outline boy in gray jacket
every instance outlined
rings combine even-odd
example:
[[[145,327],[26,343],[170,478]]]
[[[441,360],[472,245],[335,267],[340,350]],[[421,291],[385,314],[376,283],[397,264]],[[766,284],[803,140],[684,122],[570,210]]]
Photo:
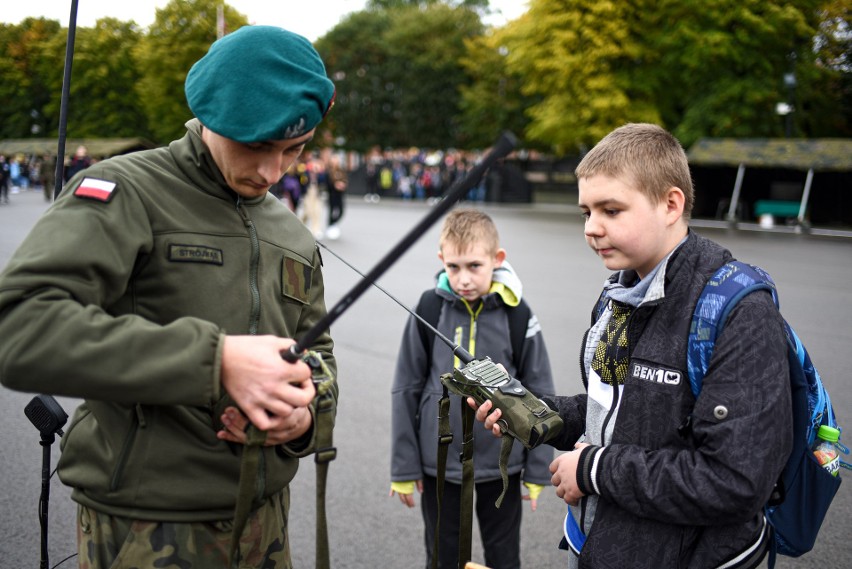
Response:
[[[449,214],[442,229],[439,256],[444,266],[438,277],[437,287],[425,291],[417,310],[421,317],[427,304],[437,308],[437,330],[477,357],[489,357],[505,365],[507,372],[538,396],[554,394],[554,388],[548,355],[538,322],[522,298],[522,284],[508,263],[492,219],[484,213],[474,210],[458,209]],[[407,324],[398,358],[392,393],[392,484],[390,494],[398,493],[402,504],[414,508],[414,488],[421,492],[428,566],[431,560],[438,514],[437,503],[438,402],[443,391],[439,376],[459,365],[450,347],[437,340],[412,317]],[[508,467],[510,478],[509,488],[499,510],[494,506],[503,488],[499,467],[500,442],[493,437],[479,435],[474,443],[476,506],[486,564],[493,569],[520,567],[521,478],[530,493],[522,499],[529,500],[534,511],[539,492],[550,479],[548,465],[554,455],[550,447],[540,447],[528,452],[522,445],[514,445]],[[461,479],[461,463],[448,459],[440,522],[439,568],[457,567]],[[461,400],[453,395],[450,414],[454,439],[447,456],[458,457],[461,450]],[[521,317],[522,349],[514,349],[512,322]]]

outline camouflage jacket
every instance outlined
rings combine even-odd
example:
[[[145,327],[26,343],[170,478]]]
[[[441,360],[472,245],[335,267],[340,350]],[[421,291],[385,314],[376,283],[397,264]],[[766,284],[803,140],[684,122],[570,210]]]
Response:
[[[166,147],[100,161],[72,179],[59,198],[34,227],[0,278],[0,337],[16,339],[0,343],[0,381],[12,389],[84,398],[62,440],[58,474],[78,502],[103,512],[140,519],[171,521],[200,521],[232,518],[237,491],[242,447],[217,440],[215,407],[225,395],[219,377],[223,334],[270,334],[298,338],[325,314],[321,260],[312,235],[290,211],[271,195],[244,201],[229,188],[200,137],[200,123],[192,119],[185,136]],[[303,453],[284,446],[263,449],[262,494],[268,497],[285,487],[295,475],[299,456],[312,450],[313,441]],[[335,371],[331,338],[324,333],[313,347]]]

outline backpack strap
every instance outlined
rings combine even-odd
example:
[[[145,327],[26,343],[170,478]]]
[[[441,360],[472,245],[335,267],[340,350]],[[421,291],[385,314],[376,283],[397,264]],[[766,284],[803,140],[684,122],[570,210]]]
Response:
[[[520,369],[523,347],[532,312],[525,300],[521,299],[516,307],[505,306],[508,320],[512,350],[512,360],[516,370]],[[434,289],[429,289],[422,294],[415,311],[420,316],[433,327],[437,327],[443,300]],[[417,321],[418,330],[428,362],[431,362],[435,335],[422,322]]]
[[[692,317],[687,348],[687,369],[693,394],[697,399],[715,347],[716,339],[723,328],[727,318],[740,299],[756,290],[769,290],[777,307],[779,303],[775,283],[767,273],[760,268],[737,261],[730,261],[718,269],[708,281],[700,295]]]
[[[433,327],[437,328],[438,321],[443,300],[438,295],[434,289],[426,290],[422,295],[416,307],[415,312]],[[419,320],[417,322],[418,331],[427,357],[426,361],[431,364],[433,348],[435,337],[434,333],[430,330]]]

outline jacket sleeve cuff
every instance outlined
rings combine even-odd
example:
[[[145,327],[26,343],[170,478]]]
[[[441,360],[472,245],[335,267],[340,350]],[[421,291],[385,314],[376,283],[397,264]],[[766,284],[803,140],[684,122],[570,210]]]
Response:
[[[604,448],[598,446],[590,445],[583,448],[580,454],[577,469],[577,482],[578,488],[584,495],[600,494],[597,479],[597,474],[601,456],[603,452]]]

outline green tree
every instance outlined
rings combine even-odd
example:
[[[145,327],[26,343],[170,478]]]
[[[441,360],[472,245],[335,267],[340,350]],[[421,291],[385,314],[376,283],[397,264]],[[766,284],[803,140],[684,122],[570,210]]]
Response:
[[[51,49],[53,39],[62,34],[58,22],[41,18],[27,18],[19,25],[0,24],[0,138],[23,138],[35,136],[46,136],[55,131],[58,121],[47,109],[52,98],[59,95],[59,88],[46,70],[58,68],[61,74],[63,55]]]
[[[799,78],[795,106],[801,110],[822,106],[818,116],[828,116],[827,108],[839,106],[823,93],[828,76],[820,70],[813,49],[821,18],[819,7],[827,0],[674,0],[625,2],[589,0],[531,0],[529,12],[514,24],[521,39],[507,56],[508,69],[523,78],[522,93],[542,98],[527,110],[530,122],[526,135],[560,154],[590,146],[612,129],[628,121],[658,122],[673,131],[686,146],[703,136],[783,136],[784,122],[776,113],[776,103],[788,100],[783,75],[792,71]],[[825,131],[825,120],[820,128],[810,127],[800,111],[796,117],[798,133],[810,135]],[[841,87],[827,90],[839,95]]]
[[[329,119],[329,126],[335,129],[334,136],[345,138],[349,147],[362,150],[378,145],[385,147],[423,146],[440,148],[465,145],[458,127],[461,95],[458,87],[468,80],[460,61],[465,49],[464,40],[481,34],[484,28],[475,10],[462,6],[452,6],[445,2],[429,2],[422,5],[402,3],[391,8],[371,9],[352,14],[317,42],[317,48],[326,63],[329,76],[337,83],[338,99]]]
[[[422,146],[436,148],[466,145],[459,128],[461,97],[460,86],[469,80],[460,62],[465,52],[464,40],[483,34],[484,28],[477,13],[465,7],[452,7],[440,2],[423,9],[402,9],[392,12],[392,24],[385,36],[390,55],[388,63],[395,100],[392,119],[399,136],[395,146]]]
[[[336,93],[335,105],[321,125],[318,140],[326,138],[323,134],[330,133],[345,140],[345,147],[363,152],[375,145],[384,145],[393,138],[393,123],[389,118],[392,102],[392,92],[386,88],[389,80],[386,63],[389,57],[387,46],[383,40],[383,34],[390,24],[389,12],[382,10],[353,12],[316,43],[316,47],[326,66],[328,74],[335,83]]]
[[[217,37],[217,7],[222,3],[218,0],[172,0],[163,8],[157,10],[155,20],[134,52],[141,76],[136,91],[146,113],[153,137],[157,142],[165,143],[185,133],[183,124],[193,116],[188,107],[184,91],[184,82],[191,65],[204,55]],[[248,24],[247,18],[225,3],[224,12],[226,31],[233,31]]]
[[[722,137],[769,137],[784,135],[784,121],[776,114],[776,104],[789,98],[784,86],[784,74],[795,71],[805,74],[818,20],[818,0],[781,1],[777,0],[716,0],[709,2],[669,0],[662,14],[658,14],[649,22],[656,31],[649,42],[661,65],[653,76],[653,91],[665,123],[687,146],[702,136]]]
[[[819,24],[812,52],[805,55],[812,55],[813,59],[807,67],[807,73],[801,70],[803,88],[798,97],[801,101],[795,111],[799,128],[807,136],[852,137],[852,5],[846,0],[828,0],[819,8]]]
[[[453,6],[462,6],[470,8],[488,9],[489,4],[489,0],[393,0],[368,0],[367,5],[368,9],[385,10],[406,7],[413,7],[424,8],[438,3],[442,3]]]
[[[140,79],[140,75],[132,55],[133,48],[139,43],[142,33],[134,22],[123,22],[113,18],[102,18],[91,28],[79,28],[76,33],[67,115],[68,119],[67,132],[69,137],[118,137],[149,136],[146,117],[135,89]],[[60,109],[59,97],[53,97],[48,108],[50,116],[58,116]],[[61,75],[51,80],[59,80],[61,86]],[[54,44],[54,52],[58,46]]]
[[[524,96],[521,92],[522,79],[517,72],[510,70],[507,64],[507,58],[520,40],[515,27],[510,24],[492,32],[466,40],[466,51],[460,62],[471,80],[461,85],[460,118],[460,129],[469,146],[483,148],[492,143],[502,131],[509,130],[519,136],[524,133],[529,123],[524,111],[535,103],[535,98]]]
[[[522,38],[507,55],[508,69],[523,78],[522,92],[529,96],[539,97],[539,101],[527,110],[531,122],[525,134],[528,139],[545,145],[558,154],[564,154],[595,143],[614,127],[629,121],[659,122],[660,117],[640,78],[642,62],[649,59],[634,21],[643,19],[643,12],[651,8],[646,1],[630,2],[583,0],[532,0],[529,11],[514,24]]]

